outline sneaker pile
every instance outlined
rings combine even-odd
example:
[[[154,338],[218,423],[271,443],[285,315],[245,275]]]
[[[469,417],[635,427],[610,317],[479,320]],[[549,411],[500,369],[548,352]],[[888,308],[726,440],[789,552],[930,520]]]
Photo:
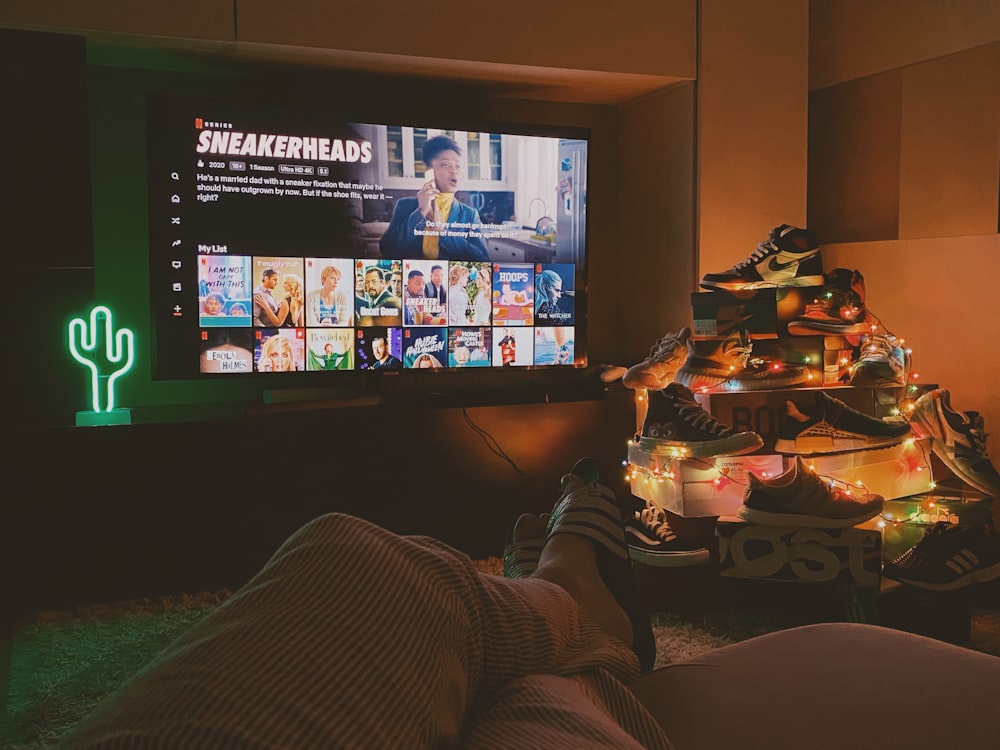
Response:
[[[785,223],[771,230],[767,239],[748,257],[725,272],[705,274],[700,283],[701,287],[708,289],[749,290],[767,287],[819,286],[824,283],[820,253],[814,231],[807,229],[801,229]]]
[[[920,541],[897,558],[884,564],[883,575],[898,582],[933,591],[949,591],[965,587],[977,582],[986,582],[1000,577],[1000,535],[988,523],[964,528],[941,520],[929,530]]]
[[[652,454],[679,456],[690,458],[723,455],[737,455],[752,452],[763,446],[763,440],[757,433],[746,431],[739,432],[724,424],[704,410],[689,389],[675,381],[662,390],[649,392],[647,413],[638,442],[640,448]]]
[[[819,334],[855,336],[870,332],[865,304],[865,296],[864,278],[858,270],[851,270],[844,268],[837,268],[825,274],[825,284],[811,303],[807,304],[803,313],[788,324],[787,330],[790,335],[813,336]]]
[[[822,454],[882,448],[902,443],[911,433],[910,424],[905,421],[889,421],[870,416],[854,409],[823,391],[815,391],[815,404],[801,405],[792,400],[786,401],[786,415],[779,430],[775,445],[775,452],[789,454]]]
[[[851,368],[850,383],[855,386],[872,387],[882,387],[905,386],[909,378],[910,360],[908,352],[900,346],[898,339],[890,334],[871,334],[862,340],[859,360]]]
[[[748,486],[737,514],[742,519],[765,526],[829,528],[845,528],[854,526],[875,517],[881,512],[883,501],[882,496],[866,493],[856,493],[826,482],[809,470],[800,456],[796,456],[792,465],[786,472],[771,479],[762,479],[748,471]]]
[[[943,389],[937,389],[919,396],[910,417],[910,423],[914,433],[920,438],[929,438],[932,451],[955,475],[973,487],[994,498],[1000,497],[1000,476],[987,455],[985,446],[987,436],[982,415],[975,411],[960,412],[952,408],[950,401],[950,391]]]
[[[665,513],[662,509],[647,501],[645,508],[634,512],[632,517],[626,519],[626,539],[628,543],[630,559],[654,567],[676,567],[702,564],[708,561],[710,556],[708,549],[684,542],[678,538],[669,523]]]
[[[694,390],[719,389],[734,391],[750,391],[791,387],[805,383],[811,378],[807,367],[790,363],[766,360],[752,355],[752,340],[738,332],[719,342],[700,342],[704,348],[714,344],[714,349],[707,353],[702,353],[693,340],[687,340],[687,356],[674,375],[676,381]]]
[[[664,388],[671,382],[687,351],[685,346],[691,335],[691,328],[685,327],[674,333],[667,333],[652,347],[646,359],[630,367],[622,377],[622,382],[625,387],[632,389],[640,389],[659,390]]]

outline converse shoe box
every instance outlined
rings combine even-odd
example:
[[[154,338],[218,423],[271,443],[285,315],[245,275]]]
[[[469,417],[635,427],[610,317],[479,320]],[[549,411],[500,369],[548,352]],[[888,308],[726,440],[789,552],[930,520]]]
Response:
[[[801,406],[815,404],[815,391],[821,390],[865,414],[880,418],[893,417],[907,401],[915,400],[919,395],[938,386],[930,384],[917,387],[864,388],[849,386],[804,387],[769,390],[734,392],[721,390],[715,391],[695,392],[695,398],[703,408],[725,424],[739,430],[751,430],[758,433],[764,441],[764,447],[759,452],[772,452],[779,432],[784,421],[787,417],[786,402],[790,400]]]
[[[747,331],[754,335],[773,336],[786,336],[788,323],[804,313],[807,305],[813,302],[822,290],[822,286],[808,287],[777,287],[740,291],[715,290],[692,293],[691,300],[693,315],[692,335],[697,338],[718,338],[735,331]]]
[[[945,487],[938,483],[934,490],[886,501],[881,515],[884,521],[883,536],[883,560],[893,560],[919,542],[927,531],[940,521],[966,527],[988,522],[992,519],[992,502],[991,497],[971,489]]]
[[[720,573],[722,577],[777,580],[810,583],[849,583],[877,589],[880,585],[882,560],[881,553],[882,537],[878,529],[862,526],[837,529],[823,529],[807,527],[774,527],[751,523],[734,516],[725,516],[718,519],[715,532],[720,544]]]
[[[628,461],[630,465],[630,484],[632,494],[679,516],[692,517],[720,516],[734,513],[740,507],[748,480],[746,472],[751,471],[759,476],[772,477],[783,472],[783,458],[779,455],[765,455],[759,454],[682,459],[652,454],[644,450],[636,442],[629,442]]]

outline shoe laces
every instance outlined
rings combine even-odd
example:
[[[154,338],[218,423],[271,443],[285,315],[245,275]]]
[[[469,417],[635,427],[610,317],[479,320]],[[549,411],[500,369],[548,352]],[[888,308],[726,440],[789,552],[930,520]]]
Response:
[[[969,421],[969,426],[967,431],[970,441],[971,446],[977,453],[986,456],[986,440],[989,434],[984,431],[984,418],[979,412],[965,412],[965,416]]]
[[[730,358],[740,368],[745,368],[750,360],[753,346],[752,341],[744,340],[741,336],[737,335],[726,340],[723,346],[723,353]]]
[[[863,352],[860,360],[890,360],[894,358],[894,350],[898,349],[895,338],[880,334],[874,334],[866,337],[862,346]]]
[[[665,512],[660,508],[648,505],[643,510],[639,511],[639,520],[645,527],[661,540],[666,541],[673,535],[669,525],[666,520]]]
[[[699,403],[675,396],[675,405],[681,419],[697,429],[717,435],[726,435],[732,430],[703,409]]]
[[[669,353],[678,349],[683,342],[679,336],[680,332],[674,333],[667,333],[651,347],[649,355],[646,359],[658,359]]]
[[[757,248],[744,260],[738,263],[734,267],[735,270],[739,270],[753,264],[772,253],[780,250],[770,238],[758,244]]]

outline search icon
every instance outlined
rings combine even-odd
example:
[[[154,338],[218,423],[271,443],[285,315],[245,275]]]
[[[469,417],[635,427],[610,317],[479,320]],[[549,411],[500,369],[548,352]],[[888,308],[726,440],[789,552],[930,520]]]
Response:
[[[179,176],[177,172],[176,171],[171,173],[171,179],[176,181],[179,180]]]

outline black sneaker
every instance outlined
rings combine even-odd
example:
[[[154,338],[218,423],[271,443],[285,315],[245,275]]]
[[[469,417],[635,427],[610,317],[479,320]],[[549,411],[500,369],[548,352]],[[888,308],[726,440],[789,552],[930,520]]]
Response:
[[[801,457],[796,456],[792,465],[786,472],[772,479],[762,479],[748,471],[748,486],[737,514],[742,519],[766,526],[830,528],[845,528],[854,526],[875,517],[881,512],[883,501],[881,496],[853,491],[825,481],[808,469]]]
[[[836,268],[825,274],[825,283],[811,303],[807,304],[803,313],[788,324],[787,330],[790,335],[835,335],[856,336],[869,333],[871,328],[867,321],[864,280],[859,271],[842,268]]]
[[[950,405],[950,392],[945,389],[935,389],[919,397],[909,418],[915,434],[922,438],[929,438],[932,451],[956,476],[985,494],[1000,499],[1000,476],[986,453],[986,434],[982,415],[975,411],[957,411]]]
[[[670,526],[664,510],[648,502],[645,508],[634,513],[632,517],[626,519],[626,538],[628,545],[630,558],[637,562],[656,567],[676,567],[696,565],[708,562],[710,554],[707,548],[686,543],[679,539]]]
[[[1000,536],[988,523],[965,528],[939,521],[919,542],[894,560],[883,565],[883,574],[889,578],[905,584],[932,591],[948,591],[963,588],[977,582],[986,582],[1000,577]]]
[[[689,389],[675,381],[662,390],[648,392],[648,409],[638,441],[639,446],[648,453],[687,458],[743,454],[755,451],[763,446],[763,440],[757,433],[748,431],[739,432],[721,422],[702,408]]]
[[[775,452],[789,454],[823,454],[883,448],[901,443],[911,434],[910,425],[905,421],[888,421],[864,414],[822,391],[816,391],[814,405],[800,405],[793,400],[786,401],[786,414],[775,443]]]
[[[811,378],[807,367],[790,363],[766,360],[752,355],[753,343],[748,336],[737,332],[718,342],[701,341],[698,345],[692,340],[687,340],[687,356],[674,375],[675,381],[697,391],[706,390],[751,391],[791,387],[807,383]],[[699,346],[709,350],[707,354],[699,350]]]
[[[902,347],[895,336],[888,334],[874,334],[864,337],[861,344],[859,360],[850,367],[850,385],[865,387],[886,387],[905,386],[908,380],[910,365],[910,356],[908,351]]]
[[[814,231],[807,229],[801,229],[785,223],[771,230],[767,240],[759,244],[756,250],[747,258],[728,270],[720,273],[707,273],[701,280],[700,286],[707,289],[748,290],[769,287],[821,286],[824,282],[820,253]]]

